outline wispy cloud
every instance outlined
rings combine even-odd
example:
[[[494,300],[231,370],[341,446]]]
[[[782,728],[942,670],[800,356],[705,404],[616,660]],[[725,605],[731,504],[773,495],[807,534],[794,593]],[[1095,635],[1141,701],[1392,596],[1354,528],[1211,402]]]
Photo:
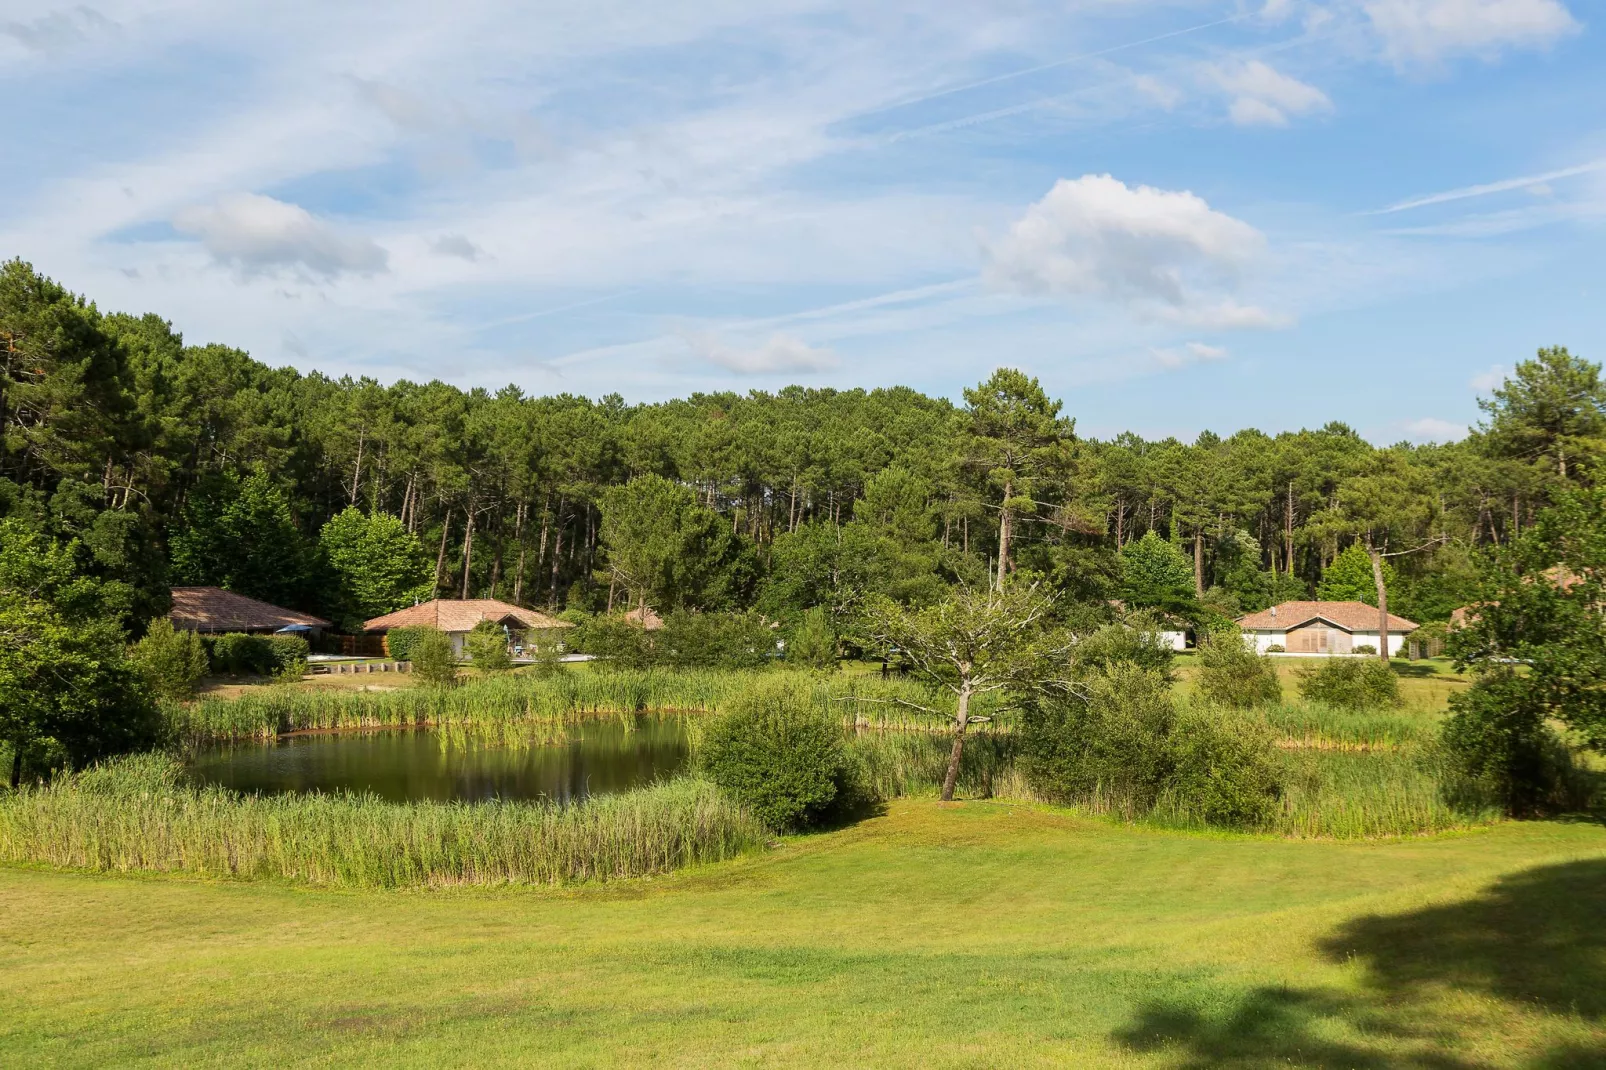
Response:
[[[1363,6],[1389,54],[1398,64],[1433,63],[1460,52],[1494,56],[1510,48],[1545,47],[1581,28],[1568,9],[1558,0],[1372,0]]]
[[[1484,371],[1474,374],[1469,381],[1470,388],[1481,393],[1488,393],[1503,385],[1509,373],[1507,368],[1501,365],[1495,365]]]
[[[1285,74],[1260,60],[1251,60],[1224,67],[1212,67],[1210,73],[1212,80],[1232,98],[1229,113],[1234,122],[1242,126],[1261,125],[1286,126],[1290,117],[1333,110],[1332,101],[1323,91]]]
[[[732,346],[716,335],[704,333],[687,336],[686,340],[695,355],[710,364],[741,375],[805,374],[833,370],[841,365],[837,356],[829,350],[811,346],[795,335],[777,332],[755,346]]]
[[[1466,436],[1468,429],[1466,424],[1433,417],[1424,417],[1404,422],[1402,426],[1408,437],[1417,442],[1449,442],[1458,440]]]

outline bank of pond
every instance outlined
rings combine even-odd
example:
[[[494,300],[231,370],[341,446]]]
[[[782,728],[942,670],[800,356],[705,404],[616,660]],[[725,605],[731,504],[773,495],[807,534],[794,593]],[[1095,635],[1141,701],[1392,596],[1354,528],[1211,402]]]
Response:
[[[233,700],[208,699],[169,709],[173,750],[126,758],[0,797],[0,860],[108,872],[144,871],[366,887],[468,884],[554,884],[650,876],[764,849],[775,837],[747,809],[703,779],[695,757],[703,727],[752,683],[751,675],[731,673],[597,673],[487,679],[449,690],[406,688],[386,691],[273,687]],[[1444,800],[1429,760],[1438,714],[1417,709],[1356,713],[1289,704],[1233,714],[1270,740],[1278,781],[1277,800],[1254,834],[1346,838],[1417,835],[1488,822],[1494,813],[1457,811]],[[850,821],[891,798],[938,794],[952,742],[945,696],[904,679],[800,674],[769,675],[839,724],[865,806]],[[1022,770],[1015,710],[993,703],[967,739],[958,785],[961,797],[1044,801]],[[1140,813],[1095,785],[1069,801],[1084,811],[1165,828],[1198,829],[1206,823],[1164,794]]]

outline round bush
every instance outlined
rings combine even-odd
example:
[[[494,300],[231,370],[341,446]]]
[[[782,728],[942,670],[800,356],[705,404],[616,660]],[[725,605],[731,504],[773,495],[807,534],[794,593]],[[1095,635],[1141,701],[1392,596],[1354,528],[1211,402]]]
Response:
[[[1200,665],[1198,688],[1200,697],[1211,704],[1234,709],[1250,709],[1280,703],[1282,694],[1274,662],[1269,657],[1258,655],[1246,645],[1236,628],[1211,635],[1199,645]]]
[[[131,650],[130,659],[155,696],[172,700],[185,700],[194,697],[197,684],[209,669],[208,659],[200,637],[194,632],[174,628],[169,618],[157,618],[151,622],[146,634]]]
[[[1245,722],[1194,715],[1179,720],[1170,740],[1173,769],[1168,794],[1177,808],[1212,825],[1245,828],[1263,826],[1273,818],[1282,792],[1281,778],[1273,757],[1271,743],[1262,727]]]
[[[457,667],[455,653],[450,638],[442,631],[429,627],[421,627],[414,638],[409,653],[413,672],[424,685],[449,686],[455,683],[457,678]]]
[[[1398,680],[1391,666],[1377,659],[1330,657],[1322,664],[1302,671],[1299,686],[1300,693],[1307,701],[1318,702],[1336,709],[1359,711],[1397,707],[1400,703]]]
[[[384,649],[388,657],[398,661],[411,661],[411,652],[420,634],[428,629],[420,625],[391,629],[383,638]]]
[[[787,831],[818,823],[852,795],[855,785],[845,748],[843,726],[810,707],[807,697],[777,682],[760,682],[738,696],[727,711],[716,717],[706,729],[699,762],[709,778],[773,829]]]

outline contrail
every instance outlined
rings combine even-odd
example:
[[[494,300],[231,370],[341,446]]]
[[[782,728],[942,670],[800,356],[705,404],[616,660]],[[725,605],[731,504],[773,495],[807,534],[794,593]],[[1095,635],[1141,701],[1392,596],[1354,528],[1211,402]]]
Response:
[[[937,91],[857,113],[856,117],[878,114],[1041,72],[1201,31],[1207,29],[1238,22],[1250,17],[1250,12],[1192,26],[1151,37],[1069,57],[1056,61],[1006,73]]]
[[[1502,192],[1560,179],[1598,171],[1606,170],[1606,158],[1588,163],[1540,174],[1508,179],[1495,182],[1464,187],[1402,201],[1366,214],[1380,215]]]

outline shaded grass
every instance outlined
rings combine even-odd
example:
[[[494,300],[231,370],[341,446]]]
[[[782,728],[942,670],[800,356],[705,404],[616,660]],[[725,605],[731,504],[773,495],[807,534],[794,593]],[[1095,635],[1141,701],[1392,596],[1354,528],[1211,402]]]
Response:
[[[827,1065],[911,1067],[1104,1066],[1530,1067],[1599,1065],[1606,1052],[1601,915],[1606,909],[1606,834],[1597,826],[1511,823],[1475,835],[1381,844],[1193,836],[1116,826],[1030,806],[904,802],[850,830],[787,840],[780,850],[651,881],[549,892],[336,893],[274,886],[125,880],[0,869],[0,1000],[0,1064],[24,1066],[185,1065],[590,1066]]]
[[[757,822],[702,781],[681,780],[565,806],[518,803],[391,803],[370,795],[324,794],[241,795],[218,788],[193,788],[182,783],[179,763],[163,755],[143,755],[0,797],[0,860],[106,872],[142,871],[222,878],[280,879],[313,884],[365,888],[465,884],[550,884],[647,876],[689,865],[722,860],[761,846],[767,837]]]

